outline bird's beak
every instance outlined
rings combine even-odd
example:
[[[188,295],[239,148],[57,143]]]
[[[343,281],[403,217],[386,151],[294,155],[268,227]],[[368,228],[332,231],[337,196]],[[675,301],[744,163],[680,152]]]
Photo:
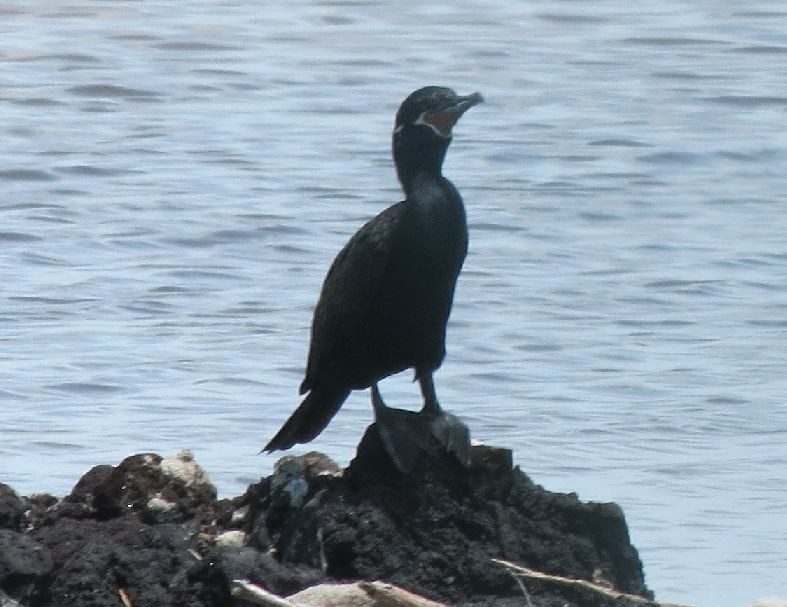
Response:
[[[458,102],[451,108],[449,108],[449,111],[453,111],[457,113],[457,119],[466,111],[472,107],[484,101],[483,97],[479,92],[475,92],[467,96],[462,96],[458,98]]]
[[[472,107],[484,101],[481,93],[475,92],[470,95],[458,97],[455,104],[442,110],[431,112],[426,112],[418,119],[430,126],[440,135],[444,137],[450,137],[452,134],[452,128],[463,114]]]

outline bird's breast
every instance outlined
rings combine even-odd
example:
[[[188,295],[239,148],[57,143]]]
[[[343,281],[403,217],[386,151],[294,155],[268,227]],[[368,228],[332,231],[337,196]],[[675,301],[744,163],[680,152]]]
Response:
[[[457,245],[466,247],[467,231],[465,210],[461,197],[453,185],[445,178],[438,179],[424,179],[416,182],[416,186],[408,198],[410,216],[407,222],[409,229],[425,242],[423,244],[433,246],[435,255],[448,253],[453,254]]]

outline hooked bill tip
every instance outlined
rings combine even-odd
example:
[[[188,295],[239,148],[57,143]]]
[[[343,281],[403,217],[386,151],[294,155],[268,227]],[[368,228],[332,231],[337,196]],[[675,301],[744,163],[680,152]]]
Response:
[[[470,95],[459,97],[457,104],[454,107],[454,111],[459,111],[457,112],[463,113],[472,107],[484,101],[483,96],[479,92],[475,92]]]
[[[469,102],[473,104],[473,105],[484,102],[484,98],[480,92],[475,92],[468,96],[467,97],[467,102]]]

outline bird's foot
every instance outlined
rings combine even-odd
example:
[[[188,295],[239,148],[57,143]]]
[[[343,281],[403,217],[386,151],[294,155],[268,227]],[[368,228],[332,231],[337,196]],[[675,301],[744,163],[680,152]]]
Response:
[[[456,416],[441,410],[438,413],[429,415],[431,434],[437,439],[447,452],[452,453],[464,467],[469,467],[470,463],[470,435],[469,428]]]
[[[426,407],[420,413],[388,407],[384,403],[376,385],[372,385],[372,401],[375,413],[376,426],[384,447],[397,469],[406,473],[412,470],[422,452],[427,451],[434,437],[445,450],[455,456],[463,466],[468,467],[470,463],[470,435],[468,427],[455,416],[442,410],[438,405]]]
[[[419,381],[424,399],[424,406],[420,414],[430,421],[431,433],[449,453],[454,454],[463,466],[470,467],[470,435],[468,427],[457,417],[444,411],[438,402],[431,372],[427,369],[417,369],[416,376]]]
[[[419,413],[389,407],[384,404],[376,385],[372,385],[372,399],[375,415],[375,423],[382,442],[385,449],[397,469],[405,473],[410,472],[414,467],[421,453],[427,449],[430,441],[430,428]]]

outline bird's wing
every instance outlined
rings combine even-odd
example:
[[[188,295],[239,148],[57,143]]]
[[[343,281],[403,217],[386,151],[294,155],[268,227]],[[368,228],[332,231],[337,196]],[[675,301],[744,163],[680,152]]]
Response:
[[[301,386],[301,393],[308,391],[326,375],[346,365],[353,365],[365,356],[363,349],[368,342],[368,335],[371,306],[379,289],[402,219],[404,205],[400,202],[383,211],[358,230],[338,254],[328,271],[314,315],[306,376]]]

